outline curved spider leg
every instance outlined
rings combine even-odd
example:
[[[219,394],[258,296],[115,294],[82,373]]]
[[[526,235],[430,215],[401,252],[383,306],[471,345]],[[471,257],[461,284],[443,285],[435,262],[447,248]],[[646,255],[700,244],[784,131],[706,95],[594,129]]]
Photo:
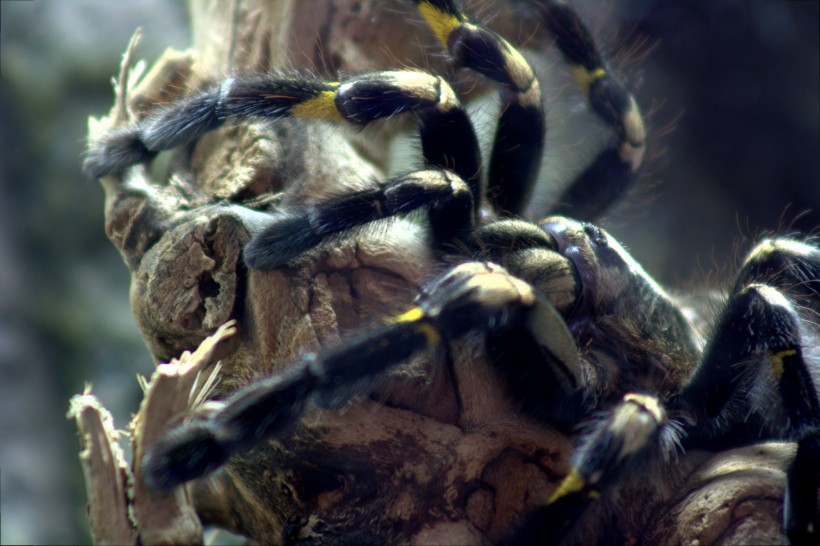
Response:
[[[811,400],[818,400],[820,388],[820,309],[820,249],[811,244],[791,239],[766,239],[756,246],[745,259],[735,284],[735,292],[744,286],[757,282],[775,287],[785,294],[795,306],[795,310],[802,318],[801,336],[805,351],[814,353],[805,356],[802,363],[795,364],[806,367],[814,383],[780,386],[784,397],[799,396],[800,389],[808,387],[808,404],[786,403],[788,417],[791,423],[800,423],[802,432],[797,435],[798,446],[795,458],[788,470],[787,489],[784,511],[784,524],[786,532],[792,544],[802,544],[817,540],[816,534],[820,528],[820,512],[817,501],[820,488],[820,414],[818,408],[811,409]],[[788,376],[783,375],[781,381],[789,381]],[[789,354],[782,364],[787,366]]]
[[[795,440],[798,444],[796,456],[788,471],[784,518],[786,532],[792,542],[803,542],[816,535],[820,521],[817,498],[820,485],[820,368],[817,343],[819,335],[816,317],[805,319],[806,313],[815,313],[818,306],[818,280],[820,276],[820,248],[793,240],[781,239],[762,243],[749,254],[739,275],[735,291],[718,323],[711,343],[707,346],[702,362],[691,381],[674,401],[694,415],[699,428],[688,432],[692,439],[686,443],[713,445],[718,438],[725,442],[747,442],[763,439]],[[736,433],[726,437],[729,430]]]
[[[458,63],[483,75],[500,84],[501,110],[489,165],[489,182],[488,195],[496,211],[503,215],[523,215],[539,173],[546,131],[546,125],[539,83],[529,63],[510,43],[494,32],[482,26],[471,23],[455,1],[449,0],[414,0],[419,10],[444,46]]]
[[[625,466],[635,463],[638,455],[645,454],[648,447],[654,446],[656,441],[667,428],[669,421],[662,403],[656,396],[647,394],[627,393],[616,406],[607,412],[605,417],[592,427],[582,440],[573,455],[572,470],[552,495],[547,504],[552,504],[565,497],[580,493],[590,498],[601,494],[603,490],[623,477]],[[670,438],[664,438],[664,449],[677,443],[674,435]],[[669,432],[675,431],[673,426]]]
[[[677,424],[669,420],[662,403],[657,397],[648,394],[628,393],[611,409],[591,425],[573,454],[571,470],[555,490],[545,506],[539,508],[513,538],[512,543],[524,544],[548,537],[557,543],[564,539],[591,503],[607,493],[610,488],[633,476],[646,474],[646,466],[652,462],[650,457],[659,450],[668,457],[679,443],[679,428]]]
[[[84,163],[84,172],[94,178],[121,172],[129,166],[152,159],[157,153],[190,143],[232,119],[255,118],[276,119],[287,117],[345,122],[362,126],[379,119],[413,111],[419,116],[420,134],[425,159],[433,167],[452,170],[470,185],[476,203],[481,203],[481,163],[479,147],[469,118],[449,85],[442,78],[418,71],[388,71],[359,75],[346,82],[331,82],[296,76],[262,75],[244,78],[229,78],[221,84],[162,110],[134,125],[113,131],[100,140],[89,151]]]
[[[757,282],[776,287],[787,294],[794,302],[800,304],[797,311],[802,311],[807,321],[815,323],[820,322],[820,248],[811,244],[788,238],[764,239],[753,248],[745,259],[738,274],[733,290],[737,292],[744,286]]]
[[[158,152],[190,142],[223,124],[226,120],[256,117],[275,119],[289,116],[366,125],[376,120],[408,112],[416,113],[420,121],[420,137],[426,161],[437,169],[450,169],[462,180],[451,180],[450,175],[424,172],[396,178],[374,191],[365,191],[338,198],[305,210],[273,216],[248,246],[245,255],[248,266],[266,270],[279,266],[334,234],[377,219],[408,212],[427,204],[435,242],[440,245],[468,231],[474,224],[481,199],[481,159],[476,137],[468,117],[451,88],[442,78],[414,70],[363,74],[343,83],[295,77],[262,76],[228,80],[220,86],[164,110],[133,127],[108,134],[89,154],[85,163],[86,171],[96,177],[122,170],[137,161],[146,161]]]
[[[390,180],[371,190],[365,190],[344,195],[299,210],[279,211],[266,220],[264,229],[257,234],[244,249],[245,262],[250,268],[266,270],[281,267],[304,252],[333,236],[373,221],[401,214],[406,214],[420,208],[427,208],[435,244],[441,245],[470,230],[474,223],[473,194],[462,179],[446,170],[416,171]]]
[[[748,441],[749,435],[780,434],[782,439],[799,439],[801,427],[813,428],[820,417],[817,407],[817,383],[820,379],[816,361],[817,321],[811,315],[820,298],[820,249],[809,244],[787,239],[765,241],[755,247],[745,259],[727,306],[718,321],[697,371],[679,397],[685,409],[691,412],[699,423],[699,431],[708,438],[720,433],[726,426],[737,421],[749,423],[739,430],[742,437],[727,439],[731,442]]]
[[[417,305],[406,312],[390,319],[382,326],[349,339],[337,347],[318,354],[310,353],[277,374],[239,390],[223,401],[221,407],[203,419],[196,419],[165,434],[149,450],[142,462],[146,477],[155,488],[168,489],[211,472],[226,462],[232,454],[279,435],[296,422],[311,396],[324,406],[339,404],[368,389],[388,369],[402,363],[417,351],[438,346],[473,330],[505,327],[511,323],[522,324],[532,333],[542,354],[548,357],[557,381],[573,393],[582,384],[581,370],[573,339],[556,310],[530,286],[496,265],[469,261],[449,271],[422,292]]]
[[[553,336],[556,329],[548,323],[540,325],[512,324],[501,330],[488,332],[486,346],[487,352],[511,398],[517,401],[520,409],[528,416],[545,422],[570,434],[576,422],[587,413],[589,401],[586,396],[586,379],[579,388],[557,382],[561,375],[552,369],[555,365],[548,357],[533,360],[533,356],[540,353],[538,336]],[[466,242],[473,258],[499,263],[515,276],[526,281],[550,303],[566,325],[566,317],[574,313],[581,295],[581,285],[577,270],[570,259],[559,253],[556,241],[542,229],[532,223],[516,219],[503,219],[478,227]],[[578,352],[575,339],[566,337],[566,351]],[[553,345],[565,338],[553,338]]]
[[[645,146],[646,132],[641,112],[633,95],[613,76],[587,27],[572,7],[561,1],[542,0],[544,24],[555,37],[557,46],[571,67],[571,72],[586,98],[591,108],[615,133],[615,139],[596,158],[567,188],[551,210],[550,214],[566,215],[582,221],[595,221],[612,203],[626,192],[643,160]]]

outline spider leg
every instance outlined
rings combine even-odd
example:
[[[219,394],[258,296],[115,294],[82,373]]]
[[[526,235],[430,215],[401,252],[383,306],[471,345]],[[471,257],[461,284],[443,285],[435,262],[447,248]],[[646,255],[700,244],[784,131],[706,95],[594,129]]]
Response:
[[[573,468],[551,497],[548,504],[552,504],[565,497],[578,494],[593,497],[600,495],[603,489],[620,478],[626,465],[632,463],[636,455],[643,453],[648,446],[652,445],[668,421],[665,409],[657,397],[645,394],[627,393],[616,406],[607,412],[605,418],[591,428],[573,455]]]
[[[615,138],[597,157],[568,187],[549,214],[566,215],[582,221],[593,221],[627,190],[643,160],[646,134],[641,112],[633,95],[612,75],[591,34],[581,19],[571,6],[559,1],[542,0],[542,16],[545,25],[555,37],[557,46],[571,67],[572,73],[592,109],[615,133]]]
[[[820,249],[813,245],[792,239],[781,238],[764,240],[755,246],[745,259],[736,280],[733,291],[737,291],[746,285],[757,282],[773,286],[788,294],[791,299],[801,304],[798,309],[809,322],[820,322]]]
[[[350,193],[300,210],[290,211],[279,211],[266,220],[265,226],[244,249],[245,262],[250,268],[266,270],[279,267],[331,237],[370,222],[400,214],[406,214],[420,208],[427,208],[435,245],[440,246],[469,232],[473,225],[473,194],[462,179],[446,170],[415,172],[392,179],[374,189]]]
[[[700,429],[712,434],[727,424],[751,420],[766,433],[775,434],[780,430],[783,439],[797,439],[820,424],[820,406],[817,401],[818,377],[816,347],[818,333],[816,309],[820,303],[820,248],[788,238],[760,243],[745,260],[727,305],[715,328],[698,369],[680,395],[680,399],[701,424],[710,423],[711,429]]]
[[[494,32],[482,26],[471,23],[453,0],[414,0],[419,10],[444,46],[459,64],[482,74],[500,84],[501,110],[489,165],[489,197],[495,208],[501,215],[522,215],[529,200],[539,172],[546,127],[539,83],[530,65],[512,45]]]
[[[792,542],[803,542],[816,535],[820,522],[817,499],[820,488],[820,364],[818,360],[818,337],[817,310],[820,305],[820,249],[810,244],[788,239],[761,242],[746,258],[726,310],[718,322],[712,342],[707,346],[701,365],[689,384],[681,393],[678,402],[694,414],[699,425],[697,430],[689,431],[693,443],[713,444],[720,437],[730,442],[776,439],[796,441],[798,445],[796,456],[788,471],[784,521],[786,532]],[[727,431],[737,432],[727,438]]]
[[[440,39],[459,63],[502,84],[502,93],[507,99],[501,118],[491,165],[491,185],[503,185],[498,172],[505,173],[505,193],[493,192],[507,200],[496,204],[499,208],[520,212],[527,201],[538,170],[544,133],[543,111],[537,79],[526,61],[509,43],[491,31],[471,23],[452,1],[417,1],[418,8]],[[438,184],[445,175],[413,173],[390,181],[377,190],[350,194],[304,210],[276,215],[267,227],[252,240],[245,250],[246,264],[255,269],[272,269],[280,266],[334,234],[376,220],[427,206],[435,245],[440,247],[468,234],[475,220],[464,216],[465,195],[453,184]],[[472,212],[477,216],[483,197],[480,172],[472,154],[454,153],[462,145],[452,140],[459,135],[440,129],[454,123],[440,111],[423,119],[420,136],[424,155],[430,165],[451,169],[469,183],[472,194]],[[376,79],[365,87],[367,92],[349,93],[366,107],[407,108],[404,104],[396,104],[395,89],[377,85]],[[464,112],[459,107],[457,127],[461,127]],[[474,149],[475,135],[465,141]],[[420,184],[421,177],[428,181]]]
[[[513,544],[528,544],[548,536],[555,542],[560,542],[568,534],[590,504],[601,496],[607,494],[608,489],[624,481],[625,476],[645,474],[655,447],[668,456],[678,443],[679,426],[669,420],[663,405],[657,397],[648,394],[628,393],[612,408],[593,422],[573,454],[571,470],[551,496],[547,504],[531,515],[512,540]]]
[[[820,249],[809,244],[790,239],[767,239],[758,244],[746,258],[735,285],[736,289],[752,282],[764,282],[788,294],[791,300],[798,304],[795,309],[803,316],[804,336],[810,339],[803,344],[807,348],[814,344],[814,363],[806,359],[805,365],[813,375],[815,392],[820,388],[820,364],[817,360],[818,333],[820,320]],[[820,524],[820,511],[817,502],[820,485],[820,415],[814,414],[815,429],[806,431],[805,436],[799,439],[795,458],[788,471],[784,518],[786,532],[792,544],[809,543],[816,538]],[[805,419],[805,409],[796,404],[790,412],[790,419],[801,421]],[[784,386],[783,391],[792,390],[792,386]],[[809,336],[814,332],[814,343]]]
[[[415,112],[420,120],[420,136],[425,159],[432,167],[452,170],[468,183],[474,196],[476,215],[482,194],[480,150],[470,120],[451,88],[442,78],[418,71],[388,71],[359,75],[347,82],[331,82],[297,76],[262,75],[245,78],[229,78],[219,85],[162,110],[134,125],[113,131],[105,136],[90,149],[84,163],[84,172],[94,178],[121,172],[131,165],[150,160],[158,153],[193,141],[229,120],[249,118],[277,119],[287,117],[345,122],[361,126],[377,120],[407,112]]]
[[[568,396],[578,390],[583,379],[573,339],[555,308],[528,284],[514,277],[498,265],[470,262],[452,269],[422,291],[417,305],[405,313],[388,319],[384,325],[354,337],[337,347],[318,354],[309,353],[276,375],[251,384],[222,401],[220,409],[168,432],[151,447],[142,462],[147,481],[157,488],[168,489],[211,472],[226,462],[231,454],[251,447],[280,434],[297,421],[310,397],[323,405],[337,405],[368,389],[388,369],[404,362],[415,352],[440,345],[474,330],[506,327],[513,324],[527,328],[553,374],[556,383],[565,387]]]

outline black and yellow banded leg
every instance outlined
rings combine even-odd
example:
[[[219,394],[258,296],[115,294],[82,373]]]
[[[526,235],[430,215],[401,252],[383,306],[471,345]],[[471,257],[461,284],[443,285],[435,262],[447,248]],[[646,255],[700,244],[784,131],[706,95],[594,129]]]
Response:
[[[221,408],[210,412],[208,420],[196,421],[163,436],[151,449],[143,460],[146,477],[156,488],[168,489],[211,472],[228,460],[231,454],[257,445],[259,441],[279,435],[297,422],[309,398],[325,406],[337,405],[368,390],[387,370],[404,362],[418,351],[436,347],[469,331],[504,325],[508,317],[530,316],[533,334],[540,336],[545,350],[550,351],[562,367],[564,375],[560,380],[575,387],[582,380],[578,359],[571,336],[557,314],[529,285],[511,276],[499,266],[470,262],[452,269],[422,292],[417,304],[406,312],[388,319],[382,325],[345,341],[336,347],[317,354],[309,353],[274,376],[254,383],[225,399]],[[545,332],[535,328],[548,326]]]
[[[640,477],[640,472],[646,468],[646,457],[657,453],[659,447],[662,453],[674,448],[678,441],[678,428],[670,423],[663,405],[657,397],[647,394],[629,393],[601,419],[596,422],[573,454],[571,470],[553,493],[545,506],[535,511],[514,538],[513,544],[528,544],[549,537],[552,542],[560,542],[572,528],[592,502],[609,492],[610,488],[631,477]]]
[[[809,243],[785,238],[783,239],[766,239],[755,246],[746,257],[740,269],[733,290],[738,291],[748,284],[761,283],[778,288],[794,300],[801,302],[798,308],[814,314],[806,317],[811,323],[820,322],[820,248]]]
[[[804,343],[813,344],[816,334],[807,333],[806,326],[795,307],[781,290],[765,284],[748,284],[733,294],[723,315],[718,322],[712,343],[706,348],[702,362],[692,380],[673,403],[695,414],[698,428],[688,431],[687,445],[714,445],[720,442],[746,443],[760,439],[777,439],[798,441],[797,456],[788,470],[787,499],[784,524],[790,537],[797,541],[805,539],[807,532],[816,532],[817,512],[817,493],[820,482],[816,465],[820,451],[817,444],[820,433],[820,403],[811,362],[804,357],[804,350],[815,351],[815,347],[805,347]]]
[[[569,216],[582,221],[593,221],[604,212],[609,205],[626,192],[643,160],[646,134],[642,115],[635,99],[610,72],[591,34],[577,13],[566,3],[556,0],[542,0],[543,20],[546,27],[555,37],[557,46],[569,64],[572,73],[592,109],[615,132],[615,139],[568,187],[550,213]]]
[[[522,215],[537,178],[543,150],[546,127],[539,83],[530,65],[518,51],[506,40],[487,28],[471,23],[454,0],[414,0],[419,10],[441,42],[459,64],[480,73],[500,84],[501,111],[489,166],[489,197],[499,214]]]
[[[695,374],[673,403],[694,414],[699,430],[689,432],[690,439],[695,440],[705,435],[708,442],[710,436],[722,436],[723,428],[733,425],[731,430],[749,434],[759,434],[761,429],[773,431],[785,439],[798,439],[802,427],[820,419],[816,390],[803,355],[802,322],[794,306],[779,289],[765,284],[749,284],[732,295],[716,325],[712,341],[708,344]],[[737,439],[749,441],[754,437]]]
[[[144,476],[153,487],[167,490],[212,472],[225,463],[232,454],[248,449],[265,439],[276,437],[298,422],[308,399],[313,398],[323,406],[333,406],[364,392],[384,371],[401,363],[417,351],[441,344],[441,335],[428,316],[417,307],[383,325],[347,341],[339,347],[319,354],[309,353],[277,375],[255,382],[224,399],[224,405],[207,420],[196,421],[183,428],[174,429],[159,439],[143,459]]]
[[[580,494],[589,498],[594,498],[626,474],[629,466],[634,465],[641,455],[651,452],[668,423],[665,409],[657,397],[645,394],[628,393],[586,436],[573,455],[572,469],[552,495],[547,504],[552,504],[567,496]],[[676,443],[677,438],[663,438],[667,444],[663,448],[673,447],[668,442]]]
[[[543,419],[558,426],[574,423],[585,411],[582,393],[585,381],[575,341],[559,311],[539,290],[515,277],[502,267],[491,263],[470,262],[455,268],[423,289],[419,304],[449,338],[472,329],[483,329],[487,352],[511,398],[520,404],[520,409],[531,416]]]
[[[244,250],[245,261],[249,268],[265,270],[280,267],[329,238],[370,222],[396,215],[406,214],[421,208],[427,208],[435,246],[445,245],[470,232],[474,224],[473,196],[467,184],[454,174],[443,170],[416,171],[382,183],[377,188],[350,193],[297,210],[280,211],[270,216],[261,232],[257,233]]]
[[[407,112],[414,112],[420,120],[420,136],[426,161],[432,167],[452,170],[469,184],[477,204],[482,194],[480,154],[476,137],[468,117],[450,86],[442,78],[418,71],[389,71],[359,75],[347,82],[330,82],[296,76],[288,77],[269,75],[227,79],[223,83],[167,108],[133,126],[114,131],[106,136],[90,150],[84,164],[84,171],[93,178],[120,172],[131,165],[149,160],[159,152],[192,142],[229,120],[249,118],[277,119],[287,117],[324,120],[362,125]]]
[[[707,346],[697,372],[681,395],[695,412],[699,422],[735,420],[742,422],[748,417],[743,408],[751,409],[763,423],[794,440],[800,436],[799,430],[807,419],[820,420],[816,389],[803,356],[804,344],[813,344],[817,326],[816,312],[820,307],[820,249],[811,244],[789,239],[770,239],[760,243],[746,256],[725,309],[717,322],[711,343]],[[785,425],[764,422],[776,416],[787,416]],[[748,401],[743,404],[727,404],[731,398],[743,396]],[[727,415],[733,406],[741,415]],[[801,320],[801,314],[809,314],[808,320]]]
[[[820,488],[820,406],[816,386],[812,381],[810,366],[817,365],[803,359],[803,350],[793,338],[791,345],[771,352],[768,358],[772,377],[775,381],[784,400],[790,438],[798,441],[797,452],[788,472],[784,520],[785,531],[792,544],[812,544],[817,542],[820,531],[820,508],[818,504],[818,492]],[[820,248],[809,243],[790,239],[767,239],[755,246],[745,258],[735,283],[734,292],[742,292],[745,287],[756,283],[774,287],[795,303],[794,312],[803,315],[807,333],[814,329],[814,336],[820,335],[817,324],[820,317]],[[813,343],[810,338],[806,343]]]

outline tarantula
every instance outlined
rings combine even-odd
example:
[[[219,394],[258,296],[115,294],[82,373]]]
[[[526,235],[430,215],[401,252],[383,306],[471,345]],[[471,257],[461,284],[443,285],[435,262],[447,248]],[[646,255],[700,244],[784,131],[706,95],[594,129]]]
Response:
[[[784,513],[785,531],[792,542],[807,540],[816,533],[820,458],[820,361],[816,315],[820,309],[820,249],[813,242],[787,238],[764,240],[746,256],[727,303],[703,349],[679,306],[607,232],[592,223],[628,186],[643,158],[646,132],[636,100],[611,73],[584,24],[568,5],[544,1],[545,21],[593,110],[614,131],[613,141],[571,185],[547,218],[535,224],[521,219],[537,178],[546,126],[538,80],[526,60],[502,37],[469,19],[453,0],[413,0],[422,15],[455,62],[496,82],[502,105],[486,178],[474,129],[456,93],[443,77],[420,71],[383,71],[356,75],[339,82],[294,75],[237,76],[155,113],[137,124],[110,132],[90,149],[84,168],[91,177],[103,177],[151,160],[157,153],[195,141],[229,120],[245,118],[323,120],[362,126],[411,111],[418,117],[422,154],[429,169],[398,176],[369,189],[328,197],[312,205],[278,210],[261,220],[243,254],[248,268],[266,271],[284,267],[304,253],[394,216],[423,212],[439,269],[425,282],[413,307],[324,351],[311,352],[276,373],[237,390],[156,441],[141,462],[153,487],[168,490],[217,470],[233,456],[295,427],[310,401],[332,409],[371,389],[384,375],[421,351],[443,349],[464,338],[487,354],[509,398],[527,418],[579,436],[568,475],[511,539],[523,541],[545,537],[584,540],[587,514],[648,468],[662,469],[688,448],[721,448],[773,438],[798,442],[789,471]]]

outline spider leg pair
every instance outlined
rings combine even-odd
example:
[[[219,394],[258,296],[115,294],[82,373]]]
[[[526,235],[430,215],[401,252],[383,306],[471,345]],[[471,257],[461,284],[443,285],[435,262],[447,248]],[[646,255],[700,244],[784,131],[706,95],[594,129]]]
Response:
[[[499,214],[522,215],[538,175],[546,129],[539,83],[528,63],[514,47],[494,32],[470,22],[453,0],[413,0],[420,12],[458,64],[475,71],[500,84],[501,111],[489,165],[489,188],[485,193],[478,146],[470,121],[448,83],[442,78],[416,71],[392,71],[358,75],[345,82],[329,82],[298,76],[263,75],[233,78],[162,110],[136,124],[118,128],[91,145],[83,166],[86,174],[94,178],[120,173],[132,165],[149,161],[159,153],[189,143],[231,119],[295,117],[365,125],[378,119],[412,111],[418,115],[423,156],[430,167],[452,170],[470,185],[476,213],[481,206],[486,192]],[[552,212],[558,215],[570,212],[580,221],[594,218],[620,196],[628,187],[644,156],[645,134],[641,113],[633,96],[610,73],[587,28],[572,8],[562,3],[546,1],[541,4],[544,25],[556,36],[556,42],[592,109],[615,132],[614,140],[568,188]]]
[[[765,240],[752,250],[742,266],[726,308],[718,322],[711,342],[705,350],[702,367],[679,397],[685,407],[692,408],[697,421],[706,425],[701,431],[709,438],[727,434],[732,424],[749,438],[779,439],[797,442],[796,457],[789,468],[784,513],[784,527],[792,543],[802,543],[817,534],[820,523],[818,508],[818,491],[820,487],[820,363],[818,355],[820,304],[820,247],[794,240]]]
[[[566,531],[589,501],[625,480],[642,478],[654,457],[673,458],[679,448],[720,448],[768,440],[796,441],[797,452],[788,470],[784,515],[784,530],[792,543],[805,543],[815,536],[819,525],[818,494],[820,487],[820,366],[818,355],[820,296],[820,247],[792,239],[773,239],[759,243],[745,259],[727,303],[690,381],[677,393],[627,393],[583,438],[573,457],[573,469],[553,495],[548,506],[533,517],[518,539],[525,542],[546,532]]]

